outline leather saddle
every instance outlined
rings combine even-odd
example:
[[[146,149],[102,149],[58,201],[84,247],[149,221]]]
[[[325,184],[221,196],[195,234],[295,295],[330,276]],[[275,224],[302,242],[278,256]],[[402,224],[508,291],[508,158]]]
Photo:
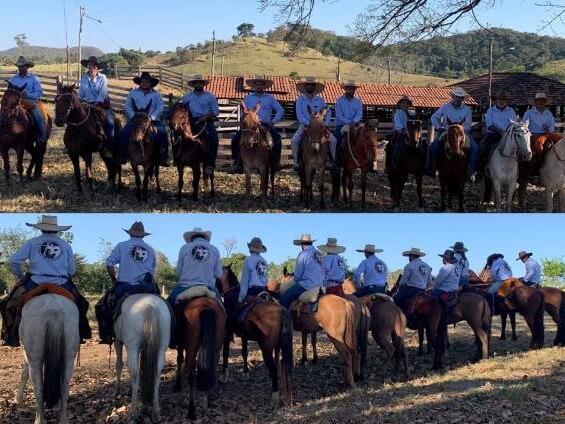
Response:
[[[20,313],[24,306],[30,301],[36,297],[47,294],[53,294],[61,296],[67,298],[73,302],[77,302],[75,298],[67,289],[55,284],[42,284],[35,288],[24,293],[22,296],[18,305],[18,312]]]

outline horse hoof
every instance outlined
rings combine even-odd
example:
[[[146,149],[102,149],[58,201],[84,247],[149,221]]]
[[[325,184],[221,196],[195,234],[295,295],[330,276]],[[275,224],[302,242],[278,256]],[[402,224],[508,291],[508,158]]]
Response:
[[[273,392],[272,395],[272,400],[273,408],[274,406],[276,408],[280,406],[280,397],[279,392]]]
[[[155,412],[151,414],[151,419],[153,423],[158,423],[162,422],[162,419],[160,413],[155,413]]]
[[[219,378],[220,383],[225,384],[227,384],[229,381],[229,371],[227,371],[220,375],[220,380]]]
[[[513,336],[511,340],[513,341],[517,341],[518,340],[517,336]]]
[[[242,380],[247,381],[250,379],[249,374],[249,372],[243,372],[242,376]]]

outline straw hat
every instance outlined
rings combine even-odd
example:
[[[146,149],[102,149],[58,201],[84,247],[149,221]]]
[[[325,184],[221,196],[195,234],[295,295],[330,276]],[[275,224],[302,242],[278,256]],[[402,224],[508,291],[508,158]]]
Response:
[[[148,72],[142,72],[141,75],[137,76],[133,78],[133,82],[137,85],[140,85],[143,79],[149,79],[151,83],[151,87],[153,88],[159,84],[159,79],[154,77]]]
[[[143,223],[141,222],[135,222],[131,225],[130,229],[122,229],[132,237],[137,237],[142,238],[146,236],[150,235],[150,233],[145,232]]]
[[[349,80],[341,84],[341,87],[344,89],[350,87],[359,88],[360,86],[353,80]]]
[[[410,107],[414,106],[413,105],[413,100],[410,96],[406,95],[403,95],[399,100],[397,103],[397,107],[398,106],[404,101],[406,101],[408,102]]]
[[[299,246],[303,244],[312,244],[316,241],[315,239],[313,240],[311,236],[311,234],[303,234],[300,239],[294,240],[293,239],[293,244]]]
[[[524,251],[520,251],[518,254],[518,259],[517,257],[516,261],[521,260],[527,257],[529,257],[533,255],[533,253]]]
[[[464,89],[460,87],[455,87],[455,88],[451,90],[451,93],[452,97],[460,97],[464,98],[468,96],[467,92]]]
[[[335,238],[328,238],[326,243],[327,244],[318,246],[318,249],[326,253],[333,254],[338,254],[343,253],[346,249],[345,247],[337,245],[337,239]]]
[[[263,245],[262,241],[259,237],[255,237],[247,244],[250,251],[256,253],[265,253],[267,250],[266,246]]]
[[[202,75],[198,74],[199,75],[194,75],[187,83],[190,87],[194,87],[194,85],[198,82],[206,86],[209,84],[209,80],[207,79]]]
[[[24,56],[19,56],[15,64],[16,67],[21,67],[28,66],[26,67],[32,68],[35,66],[34,62],[30,60]]]
[[[457,241],[453,246],[450,246],[450,249],[453,249],[454,252],[467,252],[468,250],[469,249],[465,248],[464,244],[465,243]]]
[[[58,223],[57,216],[53,216],[43,215],[38,223],[35,224],[31,223],[26,223],[27,226],[35,228],[45,232],[61,232],[69,230],[72,226],[59,226]]]
[[[422,257],[426,255],[426,253],[425,253],[418,248],[416,248],[412,247],[411,249],[402,253],[403,256],[413,256]]]
[[[547,97],[545,93],[543,92],[537,92],[534,99],[536,101],[541,100],[545,100],[547,103]]]
[[[260,77],[256,76],[256,77],[248,79],[244,82],[253,89],[255,89],[256,84],[259,83],[263,83],[264,85],[265,90],[266,90],[270,89],[273,85],[274,84],[273,80],[270,79],[265,77]]]
[[[305,91],[306,85],[314,84],[315,85],[315,89],[313,93],[307,93],[310,94],[317,95],[323,92],[325,87],[325,84],[321,82],[314,77],[307,77],[298,83],[296,87],[299,92],[303,94],[307,94],[306,89]]]
[[[384,252],[382,251],[384,250],[375,248],[375,245],[371,244],[366,244],[364,248],[362,249],[356,249],[357,252],[366,253],[372,254]]]
[[[212,236],[212,232],[210,231],[205,231],[199,227],[195,227],[192,231],[188,231],[184,233],[183,237],[186,242],[188,243],[196,236],[200,236],[204,237],[207,241],[210,241]]]
[[[454,251],[449,249],[448,249],[442,254],[437,254],[444,259],[449,261],[453,261],[454,259]]]
[[[102,69],[102,65],[99,60],[96,56],[91,56],[86,59],[81,60],[81,62],[80,62],[83,67],[89,67],[87,66],[91,63],[94,63],[98,69]]]

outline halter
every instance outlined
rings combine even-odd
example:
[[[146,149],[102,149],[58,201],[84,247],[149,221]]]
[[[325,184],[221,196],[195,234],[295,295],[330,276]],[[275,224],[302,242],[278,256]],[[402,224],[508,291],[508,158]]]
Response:
[[[250,134],[250,139],[255,141],[256,142],[251,144],[260,144],[259,138],[260,136],[260,127],[258,127],[254,129],[250,128],[245,128],[241,129],[242,136],[244,134]]]
[[[90,116],[91,108],[89,105],[86,105],[87,112],[86,117],[82,122],[76,123],[68,121],[68,115],[67,118],[67,125],[74,127],[78,127],[81,126],[87,122]],[[55,102],[56,102],[61,98],[67,96],[73,96],[73,93],[61,93],[63,94],[58,94],[55,98]],[[73,101],[69,110],[69,114],[72,110],[76,110],[76,108]]]
[[[515,154],[516,155],[505,155],[504,152],[504,147],[502,144],[502,139],[498,146],[498,150],[500,155],[505,158],[515,159],[519,159],[519,154],[521,150],[520,148],[520,144],[518,143],[517,138],[513,136],[517,133],[517,129],[514,125],[510,124],[511,128],[510,132],[506,137],[506,138],[511,137],[512,141],[517,145],[517,150]],[[506,139],[504,145],[505,145],[507,141]]]

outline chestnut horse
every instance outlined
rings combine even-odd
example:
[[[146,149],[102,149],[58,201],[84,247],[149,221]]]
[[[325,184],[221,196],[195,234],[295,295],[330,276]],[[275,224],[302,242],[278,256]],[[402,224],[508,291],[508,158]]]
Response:
[[[175,385],[175,390],[179,391],[182,389],[183,371],[186,375],[189,386],[189,410],[188,415],[189,419],[196,419],[195,398],[195,389],[205,392],[205,399],[202,408],[206,411],[210,403],[211,391],[215,386],[217,378],[217,366],[225,336],[226,316],[224,309],[217,300],[206,297],[197,297],[178,307],[183,310],[181,316],[177,323],[180,327],[179,331],[182,335],[177,342],[177,369]]]
[[[465,143],[465,131],[462,122],[453,124],[448,120],[448,128],[438,155],[437,164],[441,190],[441,211],[446,211],[446,197],[449,196],[447,205],[452,209],[453,197],[457,196],[459,204],[458,212],[464,212],[464,195],[465,181],[467,173],[467,154],[464,149]]]
[[[55,126],[60,127],[66,126],[64,137],[64,143],[72,163],[77,187],[79,194],[83,193],[80,168],[80,157],[84,161],[86,169],[86,180],[91,193],[94,194],[92,166],[93,153],[98,151],[105,165],[108,175],[108,182],[111,189],[115,188],[119,170],[119,162],[116,155],[112,155],[104,146],[106,138],[104,131],[104,119],[101,113],[94,107],[81,103],[76,92],[76,84],[64,86],[60,78],[57,82],[57,95],[55,99]],[[119,129],[117,128],[116,140],[119,136]]]
[[[240,286],[236,276],[231,267],[224,267],[224,274],[221,279],[221,286],[228,315],[226,335],[224,342],[222,374],[221,381],[227,384],[229,375],[228,364],[230,346],[234,333],[241,337],[244,374],[244,378],[248,378],[248,340],[256,341],[260,348],[271,379],[273,404],[276,408],[280,405],[292,405],[293,388],[292,383],[293,356],[292,317],[289,312],[273,299],[257,301],[254,297],[247,297],[246,302],[251,305],[243,321],[239,322],[238,311],[236,307]],[[280,377],[281,395],[279,398],[279,379]]]
[[[392,157],[393,153],[391,151],[393,147],[392,142],[387,144],[386,149],[387,162],[389,163],[388,170],[388,174],[391,190],[391,196],[392,208],[397,209],[401,207],[402,194],[409,175],[414,175],[416,179],[416,188],[418,199],[418,208],[423,209],[424,207],[422,184],[425,169],[428,147],[428,143],[422,140],[422,121],[408,121],[408,134],[396,134],[397,139],[393,142],[400,144],[396,147],[398,153],[396,158]]]
[[[565,213],[565,137],[554,144],[552,148],[546,153],[544,163],[540,171],[540,182],[545,187],[546,197],[546,212],[554,212],[554,195],[558,193],[559,206],[557,210]]]
[[[274,186],[275,182],[275,174],[271,146],[268,141],[269,136],[262,126],[258,114],[261,106],[258,102],[254,109],[249,109],[242,103],[243,116],[241,122],[241,131],[240,154],[246,182],[246,200],[248,204],[252,188],[251,185],[251,174],[254,169],[259,171],[261,183],[261,199],[264,205],[266,200],[270,176],[271,190],[271,197],[274,197],[275,190]]]
[[[204,158],[205,145],[201,137],[192,133],[190,122],[190,113],[183,103],[178,103],[174,106],[173,111],[169,124],[173,139],[173,153],[178,173],[178,188],[177,199],[180,206],[182,203],[182,195],[184,183],[184,171],[185,167],[191,167],[193,175],[192,184],[193,189],[192,196],[192,200],[198,201],[199,193],[199,187],[201,175],[201,168]]]
[[[360,169],[361,173],[361,183],[360,181],[362,209],[366,207],[367,174],[370,166],[374,160],[374,146],[377,140],[373,140],[373,135],[376,139],[376,133],[363,125],[357,126],[350,126],[349,131],[342,134],[342,140],[340,144],[340,152],[341,164],[343,168],[341,181],[343,192],[343,201],[348,204],[352,204],[353,188],[353,174],[356,169]]]

